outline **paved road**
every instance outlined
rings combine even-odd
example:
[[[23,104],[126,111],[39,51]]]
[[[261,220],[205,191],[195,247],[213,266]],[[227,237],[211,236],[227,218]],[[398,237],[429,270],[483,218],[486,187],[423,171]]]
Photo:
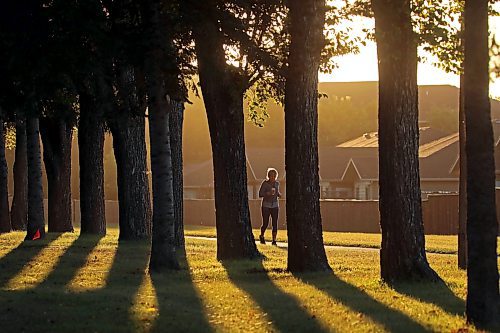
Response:
[[[347,250],[364,251],[379,251],[379,249],[377,248],[356,247],[340,246],[339,246],[325,245],[325,249],[343,249]],[[195,239],[205,240],[216,241],[216,237],[195,236],[185,236],[186,238]],[[286,242],[277,242],[277,246],[281,248],[286,248],[288,247],[288,243]],[[267,242],[266,241],[266,245],[271,246],[271,241]],[[256,241],[256,244],[261,245],[259,241]]]

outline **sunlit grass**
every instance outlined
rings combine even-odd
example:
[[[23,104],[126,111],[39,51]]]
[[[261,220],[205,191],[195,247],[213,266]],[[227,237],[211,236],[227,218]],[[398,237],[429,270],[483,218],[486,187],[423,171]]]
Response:
[[[207,321],[214,329],[226,331],[230,330],[244,332],[250,330],[260,329],[269,331],[274,329],[271,322],[266,319],[266,313],[262,311],[248,293],[234,285],[223,265],[215,259],[215,248],[213,248],[213,241],[201,240],[193,242],[188,241],[187,248],[188,255],[187,260],[191,273],[191,278],[193,282],[196,293],[200,296],[202,305],[206,309]]]
[[[45,280],[54,269],[59,262],[62,256],[71,245],[76,238],[69,234],[67,234],[54,240],[42,248],[40,252],[27,262],[18,274],[14,276],[2,287],[10,290],[18,290],[34,288]],[[23,232],[21,236],[25,236]]]
[[[264,255],[263,259],[223,262],[216,261],[216,241],[187,238],[186,257],[180,257],[182,270],[161,274],[147,275],[149,245],[147,241],[117,243],[117,229],[108,229],[108,236],[101,238],[89,236],[78,237],[78,233],[48,236],[47,240],[23,243],[24,233],[13,233],[0,236],[0,322],[10,324],[1,328],[1,332],[157,332],[168,331],[227,332],[270,331],[293,332],[410,332],[431,331],[454,332],[461,330],[475,331],[474,327],[467,325],[464,316],[466,288],[466,273],[456,268],[456,255],[429,254],[429,261],[447,284],[406,283],[392,288],[379,280],[378,252],[337,248],[326,250],[333,273],[292,274],[286,270],[287,249],[259,245],[259,249]]]
[[[145,274],[141,285],[135,296],[130,310],[130,314],[135,323],[135,327],[145,332],[150,332],[159,312],[159,304],[155,288],[149,275]]]
[[[380,248],[381,238],[381,234],[359,233],[333,232],[323,232],[324,245],[371,248]],[[457,254],[458,240],[456,235],[426,235],[425,238],[427,252],[433,253],[452,254]],[[215,227],[198,226],[190,225],[185,225],[185,234],[189,236],[216,237],[216,232]],[[287,242],[287,230],[279,230],[277,239],[281,242]],[[257,238],[260,233],[260,229],[253,229],[254,236]],[[271,232],[269,229],[266,233],[266,239],[270,242]],[[497,242],[497,253],[500,253],[500,236]]]
[[[106,283],[111,266],[113,262],[116,251],[116,242],[115,240],[116,234],[112,233],[100,239],[96,247],[92,249],[85,261],[84,265],[79,268],[75,275],[69,283],[68,288],[72,291],[76,292],[104,288]]]

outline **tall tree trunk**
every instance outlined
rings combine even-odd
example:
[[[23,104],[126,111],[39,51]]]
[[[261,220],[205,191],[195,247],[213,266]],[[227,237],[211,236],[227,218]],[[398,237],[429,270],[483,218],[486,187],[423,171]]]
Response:
[[[244,138],[243,87],[240,76],[227,68],[221,36],[215,20],[209,20],[215,16],[210,15],[195,27],[195,36],[200,82],[208,120],[212,149],[214,176],[217,240],[217,256],[218,260],[256,257],[258,253],[251,227],[248,199],[245,145]]]
[[[78,132],[79,155],[80,167],[80,200],[81,222],[81,233],[100,234],[106,234],[104,191],[104,175],[103,158],[104,136],[104,126],[102,117],[93,98],[89,95],[81,93],[80,96],[80,118]]]
[[[175,246],[185,252],[184,224],[183,219],[183,158],[182,145],[183,131],[184,103],[175,101],[173,106],[169,121],[170,131],[170,138],[172,154],[173,182],[174,206],[174,214],[175,218],[174,227]]]
[[[424,232],[422,218],[421,197],[418,154],[419,143],[417,80],[417,54],[416,37],[412,29],[410,14],[410,0],[372,0],[375,17],[375,28],[379,65],[379,170],[380,192],[379,206],[382,241],[380,254],[381,274],[382,279],[388,282],[417,279],[439,281],[438,276],[429,265],[426,258]]]
[[[113,145],[115,157],[117,164],[117,181],[118,187],[120,240],[141,239],[147,238],[151,233],[151,213],[149,186],[147,176],[146,156],[145,129],[145,121],[144,116],[135,116],[123,114],[109,122],[113,138]]]
[[[37,117],[28,116],[26,122],[27,149],[28,167],[28,213],[27,234],[25,240],[32,240],[35,238],[43,238],[45,235],[45,224],[43,199],[41,153],[40,148],[39,121]]]
[[[42,118],[40,121],[40,128],[43,147],[43,153],[48,185],[48,232],[73,232],[72,215],[71,176],[71,145],[73,134],[73,128],[72,124],[61,117],[57,118]]]
[[[318,117],[317,105],[318,101],[318,74],[321,50],[324,44],[323,29],[325,17],[325,0],[294,0],[289,2],[291,25],[291,41],[289,57],[289,67],[286,79],[285,94],[285,160],[287,184],[287,202],[286,209],[288,232],[288,269],[292,271],[323,271],[331,269],[328,263],[323,245],[322,226],[319,201],[320,195],[318,161],[318,143],[317,139]]]
[[[458,236],[458,267],[462,269],[467,269],[467,233],[466,229],[467,221],[467,169],[466,146],[465,112],[464,111],[464,78],[462,73],[460,79],[459,108],[459,166],[460,170],[459,177],[459,209],[458,213],[459,217]]]
[[[171,99],[166,89],[167,85],[165,80],[169,79],[165,70],[164,63],[170,56],[164,48],[168,48],[171,41],[168,34],[165,14],[164,1],[160,0],[148,0],[146,10],[147,30],[150,46],[146,58],[145,69],[148,94],[151,159],[153,194],[153,218],[152,247],[149,267],[150,271],[161,271],[167,269],[179,269],[179,264],[176,253],[174,230],[175,219],[174,210],[172,159],[172,152],[170,144],[169,121],[169,116],[172,111],[174,103]]]
[[[4,122],[2,117],[0,115],[0,233],[4,233],[9,232],[12,230],[9,211],[8,192],[8,170],[5,153],[5,137]]]
[[[117,164],[117,183],[118,187],[120,240],[143,239],[151,236],[151,221],[152,215],[150,199],[149,184],[147,176],[147,157],[145,137],[145,117],[146,103],[144,73],[139,69],[116,60],[115,60],[117,91],[115,109],[108,111],[108,123],[113,136],[113,145],[115,157]],[[114,98],[110,85],[101,79],[100,88],[103,98],[109,99]]]
[[[467,289],[466,312],[468,321],[482,327],[496,320],[500,322],[500,315],[499,276],[497,262],[497,246],[498,224],[496,215],[495,194],[495,174],[493,140],[493,134],[491,122],[489,94],[489,58],[488,35],[488,0],[479,0],[473,1],[467,0],[465,4],[465,36],[464,97],[467,139],[466,143],[467,169],[467,230],[468,252]]]
[[[26,230],[28,214],[28,175],[27,154],[26,121],[24,117],[18,115],[16,118],[16,136],[15,159],[13,168],[14,184],[14,194],[11,209],[11,216],[12,228],[15,230]]]

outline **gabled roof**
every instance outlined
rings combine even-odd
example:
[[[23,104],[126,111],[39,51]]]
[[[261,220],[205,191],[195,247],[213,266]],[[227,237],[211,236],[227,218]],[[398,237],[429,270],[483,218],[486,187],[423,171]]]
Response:
[[[262,180],[266,178],[266,173],[268,168],[275,168],[278,172],[278,179],[285,179],[285,162],[284,147],[279,148],[258,148],[247,149],[247,161],[249,161],[250,167],[254,174],[255,179]]]
[[[351,168],[357,176],[358,179],[363,180],[378,180],[378,159],[375,157],[354,157],[356,158],[351,158],[347,164],[345,169],[342,175],[340,180],[343,181],[347,180],[346,176]]]
[[[378,147],[367,144],[370,138],[361,137],[357,143],[351,140],[353,144],[347,145],[342,144],[336,147],[322,147],[319,152],[319,167],[320,179],[330,181],[343,181],[349,170],[350,177],[354,174],[361,180],[368,180],[373,181],[378,179]],[[458,175],[457,170],[459,163],[458,157],[459,149],[458,133],[443,136],[441,131],[434,131],[427,127],[422,127],[420,131],[420,143],[419,156],[420,178],[424,180],[457,180]],[[272,167],[277,169],[281,180],[285,179],[285,157],[284,146],[275,148],[253,148],[247,150],[247,177],[249,181],[259,181],[265,179],[267,168]],[[186,187],[213,187],[213,172],[212,159],[202,163],[184,166],[184,183]],[[495,145],[495,164],[500,167],[500,145]],[[500,129],[500,121],[497,127]],[[378,146],[378,140],[370,142],[376,142]],[[498,167],[496,173],[500,173]],[[373,132],[369,134],[374,136]]]
[[[360,179],[369,180],[377,180],[378,178],[379,165],[378,162],[378,156],[366,157],[354,157],[352,160],[353,165],[355,165],[359,175],[360,175]]]
[[[186,165],[184,165],[184,187],[214,187],[214,182],[213,167],[212,158],[201,163]],[[256,180],[255,175],[247,157],[246,161],[247,171],[247,180],[249,181]]]
[[[360,177],[367,173],[364,172],[364,166],[360,166],[361,159],[366,158],[377,161],[378,155],[378,149],[369,148],[365,147],[361,148],[350,148],[326,147],[319,150],[319,172],[322,180],[341,181],[350,161],[352,161],[360,170]],[[378,169],[378,163],[377,165],[377,171]]]
[[[184,165],[184,187],[213,187],[213,168],[212,159],[205,161],[201,163],[186,165]]]
[[[361,176],[355,165],[352,160],[353,159],[350,159],[340,179],[343,180],[346,178],[346,174],[347,175],[349,170],[350,170],[351,168],[360,180]]]
[[[459,151],[458,137],[457,140],[446,140],[437,143],[433,146],[429,146],[424,152],[425,154],[419,158],[420,178],[423,180],[456,180],[457,176],[450,171],[457,158]]]

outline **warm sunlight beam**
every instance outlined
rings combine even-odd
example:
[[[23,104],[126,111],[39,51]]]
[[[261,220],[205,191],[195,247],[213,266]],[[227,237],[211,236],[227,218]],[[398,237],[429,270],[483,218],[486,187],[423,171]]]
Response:
[[[66,237],[62,236],[55,240],[44,248],[24,266],[22,270],[8,281],[3,288],[11,290],[25,290],[34,288],[43,282],[56,267],[59,262],[61,257],[76,239],[77,238]]]
[[[116,251],[116,244],[111,241],[110,236],[106,236],[99,241],[99,242],[88,256],[86,262],[77,272],[68,285],[68,289],[74,292],[80,292],[104,288],[106,285],[110,269],[113,263]]]
[[[225,269],[220,262],[211,259],[210,263],[205,263],[203,268],[195,270],[191,270],[191,276],[194,287],[201,301],[209,323],[217,331],[256,331],[277,332],[277,330],[268,314],[262,310],[249,294],[239,288],[232,283]],[[214,284],[210,280],[206,278],[207,274],[214,274],[217,270],[217,275],[221,274],[225,279],[217,281],[218,288],[213,288]],[[192,254],[187,258],[189,267],[199,267],[201,263],[193,264],[197,256]],[[231,299],[230,303],[226,302],[229,297]],[[215,259],[215,252],[211,257]]]
[[[11,233],[0,234],[0,260],[4,257],[6,257],[16,248],[21,244],[23,243],[23,239],[26,233],[27,232],[21,231],[15,231]],[[16,234],[20,235],[18,236],[20,237],[13,237],[11,236]]]
[[[350,330],[344,326],[346,322],[350,322],[355,325],[357,331],[382,331],[383,327],[374,322],[368,318],[360,320],[364,314],[354,311],[340,301],[330,297],[327,293],[322,291],[311,284],[286,272],[284,273],[276,273],[272,266],[266,261],[264,266],[268,271],[268,273],[276,288],[289,297],[295,299],[303,311],[307,313],[310,318],[318,321],[325,331],[331,330],[341,332]],[[323,308],[325,303],[330,310],[326,313]],[[284,275],[281,279],[280,274]],[[329,275],[325,274],[323,278]],[[331,273],[333,279],[333,273]]]
[[[144,332],[150,332],[159,314],[159,305],[157,295],[150,276],[149,274],[145,274],[141,285],[134,298],[133,303],[129,311],[131,317],[136,324],[137,328],[143,326]]]
[[[450,323],[457,323],[456,318],[463,315],[465,305],[463,298],[455,295],[449,285],[437,283],[419,284],[404,283],[393,288],[373,276],[367,271],[373,271],[373,267],[366,264],[360,265],[354,269],[344,270],[334,263],[339,262],[348,254],[354,261],[360,262],[360,258],[368,253],[357,253],[346,250],[337,250],[328,252],[333,267],[339,288],[333,292],[332,298],[337,299],[341,302],[347,302],[351,310],[371,313],[373,319],[385,323],[385,328],[389,330],[397,330],[399,326],[392,326],[395,322],[406,323],[408,330],[412,327],[418,329],[425,328],[432,331],[450,331]],[[429,261],[433,267],[443,267],[456,271],[456,256],[452,255],[445,255],[429,254]],[[375,262],[378,258],[378,252],[369,254]],[[436,271],[441,277],[446,278],[447,271]],[[343,296],[342,290],[352,292],[349,297]],[[451,327],[452,331],[458,331],[461,326]],[[356,294],[357,301],[351,294]],[[434,263],[439,260],[441,265]],[[364,270],[366,274],[359,274]],[[465,271],[462,276],[465,280]]]

